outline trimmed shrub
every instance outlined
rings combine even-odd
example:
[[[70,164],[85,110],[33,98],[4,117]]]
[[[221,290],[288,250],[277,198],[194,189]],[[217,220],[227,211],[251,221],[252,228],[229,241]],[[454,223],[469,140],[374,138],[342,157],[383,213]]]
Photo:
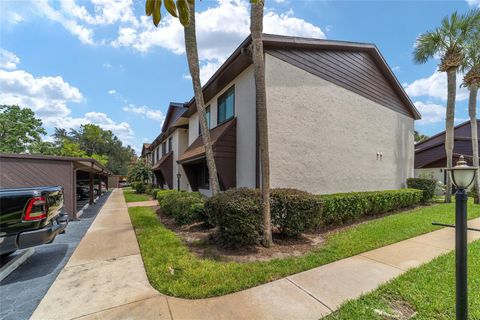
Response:
[[[224,192],[219,193],[206,200],[205,207],[205,212],[211,224],[219,228],[218,233],[220,243],[226,246],[233,247],[249,246],[258,244],[262,234],[263,226],[263,220],[261,200],[259,191],[254,189],[241,188],[239,189],[230,189]]]
[[[145,193],[146,189],[147,189],[147,185],[141,182],[134,182],[132,183],[132,187],[138,195],[139,194]]]
[[[326,226],[333,225],[339,225],[356,220],[364,216],[373,216],[407,207],[420,203],[423,198],[423,191],[414,189],[402,189],[400,190],[392,190],[372,192],[358,192],[324,195],[319,196],[323,201],[323,207],[321,221],[322,225]]]
[[[313,229],[320,224],[322,213],[322,201],[317,197],[309,193],[295,189],[272,189],[270,196],[272,223],[281,233],[287,236],[296,236],[305,231]]]
[[[166,196],[173,193],[178,193],[178,191],[176,190],[164,189],[157,191],[156,199],[158,202],[160,206],[162,206],[162,202],[165,197]]]
[[[191,224],[192,223],[200,220],[204,210],[204,200],[202,195],[197,192],[181,192],[176,191],[168,193],[162,195],[161,208],[164,213],[174,218],[175,222],[179,225]]]
[[[423,192],[422,202],[427,202],[433,199],[437,185],[437,181],[435,179],[419,178],[411,178],[407,179],[407,188],[422,190]]]

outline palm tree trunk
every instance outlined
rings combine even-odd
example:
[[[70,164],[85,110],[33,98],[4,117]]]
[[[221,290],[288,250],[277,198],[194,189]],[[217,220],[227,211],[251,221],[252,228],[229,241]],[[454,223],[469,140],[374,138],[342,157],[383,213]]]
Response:
[[[185,45],[189,69],[191,75],[195,98],[196,105],[199,116],[199,120],[202,136],[203,143],[205,147],[206,157],[210,180],[210,186],[213,196],[220,191],[218,176],[209,131],[206,118],[204,102],[200,79],[200,73],[198,53],[195,26],[195,1],[188,1],[190,9],[190,24],[184,28]]]
[[[454,143],[454,116],[455,110],[456,88],[456,76],[457,68],[451,68],[447,70],[447,80],[448,94],[447,99],[446,122],[446,127],[445,146],[447,161],[447,168],[450,169],[452,168],[452,163]],[[449,173],[447,174],[446,189],[445,202],[450,204],[451,200],[452,185]]]
[[[469,88],[470,92],[469,97],[469,113],[471,124],[472,145],[473,157],[473,166],[479,168],[478,138],[477,126],[476,111],[476,104],[478,89],[478,84],[474,83]],[[477,170],[477,174],[474,182],[474,186],[476,189],[476,196],[474,200],[475,203],[478,204],[480,203],[480,181],[479,170]]]
[[[267,109],[266,102],[265,67],[262,36],[263,26],[263,22],[264,0],[258,0],[257,3],[252,3],[251,8],[251,23],[250,28],[252,40],[252,53],[256,91],[257,120],[259,132],[259,143],[261,166],[261,183],[263,210],[263,222],[264,226],[263,243],[264,247],[270,247],[272,243],[270,202],[270,174],[269,157],[268,134]]]

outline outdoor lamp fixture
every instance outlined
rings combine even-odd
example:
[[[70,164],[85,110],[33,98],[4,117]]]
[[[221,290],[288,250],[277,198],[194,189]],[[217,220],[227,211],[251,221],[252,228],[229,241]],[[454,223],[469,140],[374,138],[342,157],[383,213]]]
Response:
[[[180,182],[181,174],[179,171],[176,176],[177,176],[177,191],[180,191]]]
[[[467,204],[468,196],[466,190],[473,182],[476,174],[477,168],[468,166],[463,156],[460,156],[456,166],[448,170],[453,183],[457,189],[456,196],[456,221],[455,226],[456,282],[456,320],[468,320],[468,294],[467,271],[467,230],[480,231],[475,229],[468,228],[467,223]]]

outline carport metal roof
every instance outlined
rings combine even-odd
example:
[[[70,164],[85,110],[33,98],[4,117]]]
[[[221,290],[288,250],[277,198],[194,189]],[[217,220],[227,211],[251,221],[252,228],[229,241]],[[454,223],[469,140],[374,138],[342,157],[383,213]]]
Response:
[[[66,161],[73,162],[75,169],[89,172],[100,173],[111,175],[111,172],[104,166],[96,160],[92,158],[72,157],[59,156],[36,154],[20,154],[4,153],[0,153],[0,158],[9,158],[28,159],[47,160]]]

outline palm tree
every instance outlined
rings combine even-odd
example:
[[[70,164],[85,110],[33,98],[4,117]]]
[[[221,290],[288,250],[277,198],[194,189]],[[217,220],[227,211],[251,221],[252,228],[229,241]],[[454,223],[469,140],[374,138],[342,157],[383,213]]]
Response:
[[[423,142],[424,141],[429,138],[428,136],[421,133],[416,130],[414,132],[414,139],[415,143]]]
[[[478,25],[480,21],[480,14],[477,13],[477,28],[470,38],[465,48],[465,58],[464,63],[461,67],[462,71],[465,72],[462,85],[469,89],[469,101],[468,106],[471,126],[473,161],[473,167],[479,167],[478,138],[476,112],[477,105],[476,107],[478,89],[480,82],[480,29]],[[477,171],[476,178],[474,184],[474,186],[477,191],[474,201],[476,204],[480,203],[480,192],[478,192],[480,185],[480,178]]]
[[[270,175],[269,156],[268,133],[266,98],[265,75],[265,68],[262,37],[263,25],[264,0],[254,0],[251,5],[251,22],[250,27],[252,42],[252,55],[254,70],[254,74],[256,90],[256,99],[257,119],[259,135],[259,142],[262,182],[261,186],[262,194],[264,231],[262,244],[266,247],[271,247],[272,241],[270,203]]]
[[[434,56],[439,55],[441,60],[437,70],[447,73],[447,86],[448,88],[446,118],[446,130],[445,147],[447,158],[447,168],[451,168],[454,143],[454,121],[456,90],[456,75],[459,68],[462,64],[464,56],[463,50],[469,35],[474,27],[473,18],[478,12],[478,10],[472,10],[466,14],[460,16],[456,11],[442,20],[441,25],[434,30],[423,33],[417,38],[413,54],[415,63],[425,63]],[[447,174],[447,184],[445,202],[451,202],[451,180]]]
[[[203,143],[204,144],[212,194],[216,194],[220,191],[220,187],[218,177],[209,130],[206,118],[204,101],[200,78],[200,73],[197,42],[196,40],[195,21],[195,0],[165,0],[163,3],[168,12],[174,17],[178,17],[184,28],[185,47],[190,74],[191,75],[196,105],[198,113]],[[152,16],[154,25],[157,27],[161,19],[161,10],[162,0],[146,0],[146,16]]]

